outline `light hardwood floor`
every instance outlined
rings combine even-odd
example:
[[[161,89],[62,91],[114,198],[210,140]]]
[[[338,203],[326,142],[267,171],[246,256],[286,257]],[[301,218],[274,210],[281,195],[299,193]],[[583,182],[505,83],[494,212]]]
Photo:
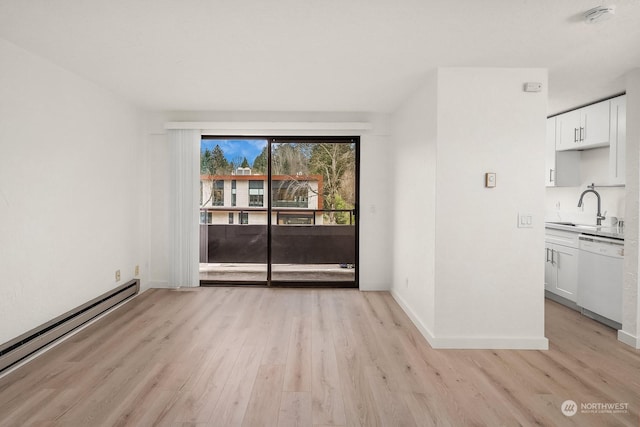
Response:
[[[551,342],[550,351],[432,350],[388,293],[328,289],[198,288],[191,290],[149,290],[37,359],[0,379],[0,425],[5,426],[279,426],[468,426],[531,426],[639,426],[640,397],[640,353],[618,342],[614,331],[552,302],[546,302],[546,335]],[[628,403],[628,413],[602,414],[577,413],[574,417],[564,417],[559,407],[567,399],[580,403]]]

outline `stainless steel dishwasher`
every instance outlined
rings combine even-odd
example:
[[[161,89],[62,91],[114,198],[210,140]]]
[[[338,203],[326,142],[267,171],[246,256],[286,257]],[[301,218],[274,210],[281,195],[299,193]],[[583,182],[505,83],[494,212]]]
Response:
[[[611,326],[619,328],[622,321],[623,262],[624,258],[624,240],[581,234],[579,238],[578,282],[577,303],[582,308],[587,310],[586,315],[595,314],[605,319],[594,318],[601,321],[608,319],[616,323],[604,322]]]

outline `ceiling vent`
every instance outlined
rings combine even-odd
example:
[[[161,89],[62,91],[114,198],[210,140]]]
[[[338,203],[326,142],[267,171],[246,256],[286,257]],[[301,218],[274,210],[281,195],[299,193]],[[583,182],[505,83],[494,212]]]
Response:
[[[584,18],[586,22],[590,24],[599,22],[604,21],[611,18],[615,13],[615,6],[611,5],[612,6],[599,6],[589,10],[584,13]]]

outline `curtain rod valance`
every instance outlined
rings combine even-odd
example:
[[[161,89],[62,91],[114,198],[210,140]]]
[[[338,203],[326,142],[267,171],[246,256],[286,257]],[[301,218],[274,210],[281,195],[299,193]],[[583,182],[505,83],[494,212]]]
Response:
[[[238,130],[247,131],[266,130],[273,131],[277,130],[286,131],[364,131],[372,129],[371,123],[366,122],[167,122],[164,129],[173,130],[181,129],[200,130]]]

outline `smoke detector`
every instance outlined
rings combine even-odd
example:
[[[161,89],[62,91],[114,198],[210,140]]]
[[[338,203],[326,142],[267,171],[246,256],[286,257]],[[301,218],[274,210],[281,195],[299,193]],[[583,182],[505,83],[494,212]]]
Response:
[[[584,16],[585,22],[590,24],[599,22],[604,21],[611,18],[615,13],[615,6],[611,5],[612,6],[599,6],[591,9],[585,12],[583,16]]]

